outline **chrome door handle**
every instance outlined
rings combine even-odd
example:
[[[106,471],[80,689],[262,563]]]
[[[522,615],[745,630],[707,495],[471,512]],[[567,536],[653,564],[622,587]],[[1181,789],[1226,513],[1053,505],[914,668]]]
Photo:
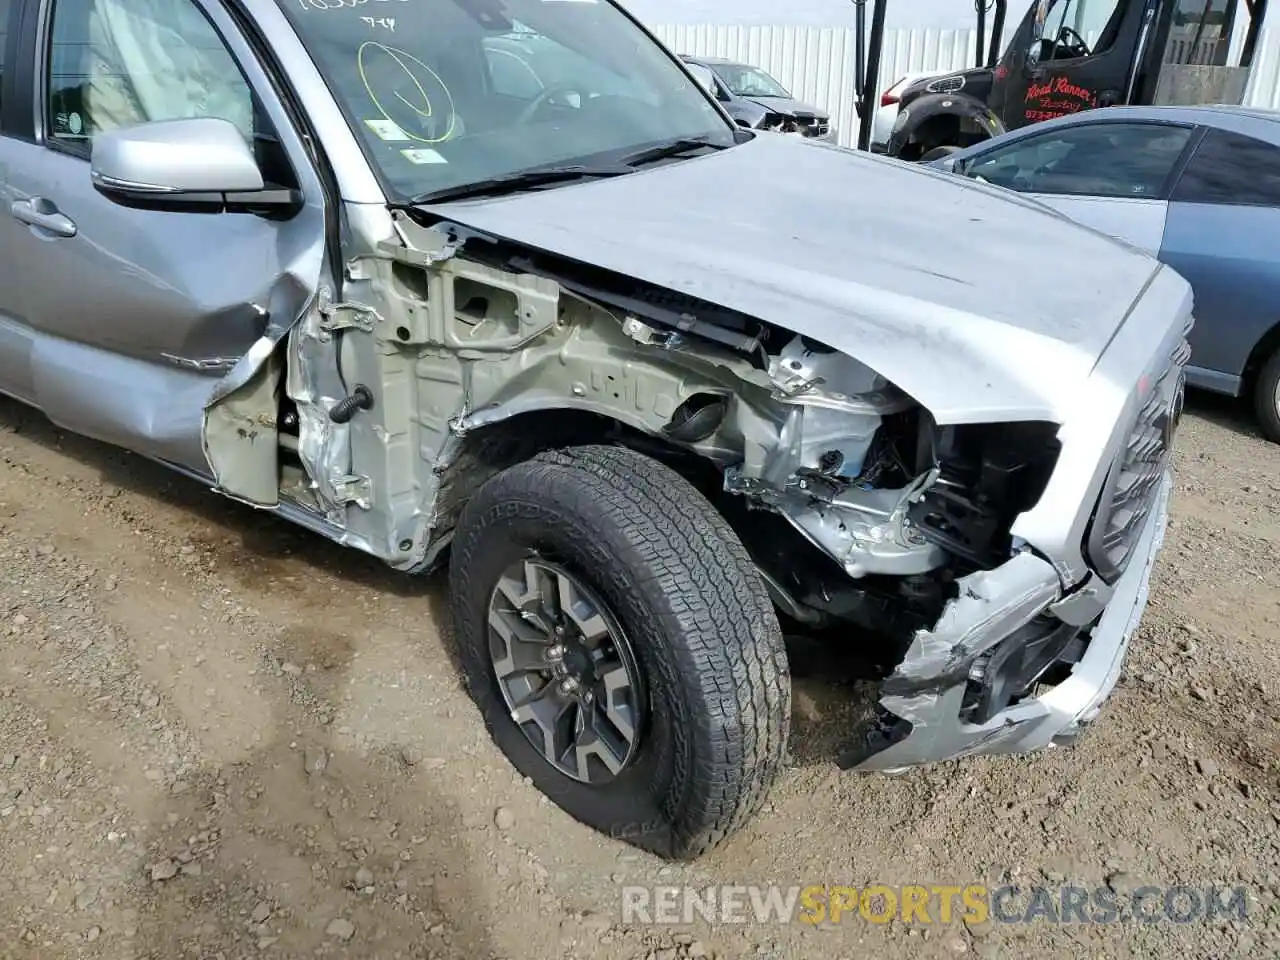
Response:
[[[11,206],[11,214],[19,221],[42,230],[57,237],[69,238],[76,236],[77,228],[73,221],[58,211],[56,206],[53,202],[41,197],[34,197],[28,200],[14,202]]]

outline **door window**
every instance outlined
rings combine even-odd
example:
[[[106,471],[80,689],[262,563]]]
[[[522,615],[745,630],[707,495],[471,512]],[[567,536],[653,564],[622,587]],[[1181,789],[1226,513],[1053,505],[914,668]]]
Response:
[[[56,0],[53,11],[47,89],[47,135],[51,141],[87,154],[93,134],[150,121],[208,117],[230,120],[251,142],[256,135],[253,91],[212,23],[191,0]]]
[[[1127,5],[1119,0],[1054,0],[1047,12],[1040,37],[1039,60],[1073,60],[1100,54],[1110,49],[1116,41]]]
[[[1165,196],[1167,182],[1188,142],[1192,128],[1165,124],[1096,123],[1070,127],[1022,139],[1005,147],[998,147],[968,161],[959,172],[973,178],[1023,192],[1063,195],[1085,195],[1107,197],[1158,198]]]
[[[1280,207],[1280,147],[1248,136],[1219,129],[1211,129],[1196,151],[1174,190],[1172,199],[1176,201],[1219,204]]]

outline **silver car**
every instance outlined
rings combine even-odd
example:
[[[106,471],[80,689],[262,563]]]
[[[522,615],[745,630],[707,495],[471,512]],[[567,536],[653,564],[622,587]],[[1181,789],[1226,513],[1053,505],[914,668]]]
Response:
[[[513,765],[579,821],[669,858],[697,857],[752,816],[783,764],[791,720],[785,629],[855,651],[872,666],[879,702],[848,735],[842,766],[872,772],[971,754],[1029,751],[1074,739],[1111,691],[1142,610],[1165,523],[1169,452],[1180,409],[1192,302],[1186,282],[1151,258],[995,188],[798,138],[763,135],[738,127],[681,63],[615,4],[501,0],[0,0],[7,35],[0,112],[0,388],[66,428],[150,456],[251,507],[274,512],[412,575],[448,564],[456,641],[478,712]],[[566,49],[558,64],[586,63],[521,97],[491,84],[493,59],[513,43]]]

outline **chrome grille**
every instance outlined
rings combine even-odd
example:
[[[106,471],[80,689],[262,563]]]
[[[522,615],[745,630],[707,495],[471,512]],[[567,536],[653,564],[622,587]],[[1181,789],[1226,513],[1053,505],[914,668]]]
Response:
[[[1091,527],[1088,547],[1091,560],[1103,579],[1112,582],[1123,573],[1156,499],[1168,460],[1172,440],[1182,408],[1185,380],[1184,369],[1190,355],[1190,347],[1184,336],[1164,366],[1143,378],[1152,378],[1125,445],[1112,467]]]

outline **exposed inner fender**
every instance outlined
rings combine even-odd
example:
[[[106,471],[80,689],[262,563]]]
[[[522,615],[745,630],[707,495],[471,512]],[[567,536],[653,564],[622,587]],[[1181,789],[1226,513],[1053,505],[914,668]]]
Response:
[[[983,101],[963,93],[923,95],[902,107],[887,145],[887,154],[906,160],[918,160],[932,148],[946,145],[965,146],[1006,133],[1005,126]]]

